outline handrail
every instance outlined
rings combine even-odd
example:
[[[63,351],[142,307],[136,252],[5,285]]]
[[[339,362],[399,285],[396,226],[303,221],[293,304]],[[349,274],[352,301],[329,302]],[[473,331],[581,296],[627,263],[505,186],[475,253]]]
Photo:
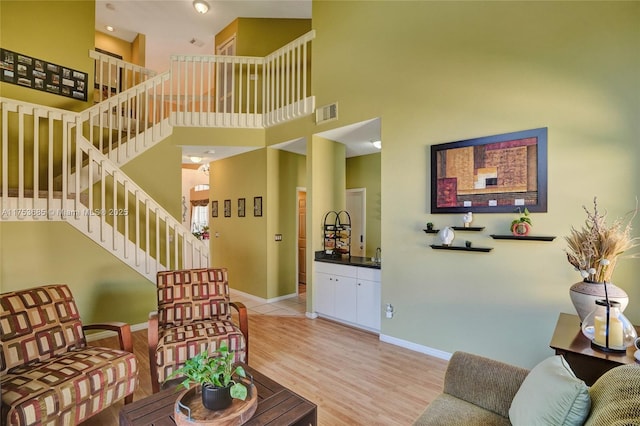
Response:
[[[114,95],[82,112],[83,130],[83,136],[93,144],[98,150],[106,155],[118,165],[122,165],[171,134],[172,130],[168,123],[169,112],[165,108],[163,100],[167,92],[167,87],[171,78],[171,74],[167,72],[151,78],[136,86]]]
[[[83,114],[8,99],[0,98],[2,138],[1,143],[2,160],[1,211],[0,220],[49,220],[66,221],[81,231],[155,283],[155,273],[162,269],[203,267],[209,264],[209,248],[156,202],[112,161],[83,137]]]
[[[116,95],[145,81],[155,76],[156,72],[152,70],[130,63],[109,55],[92,50],[89,50],[89,57],[95,60],[95,69],[94,78],[96,91],[93,98],[97,102],[101,102],[114,95]]]
[[[171,70],[160,74],[94,51],[88,53],[96,62],[96,86],[107,91],[98,90],[95,99],[99,103],[78,113],[0,97],[1,130],[0,165],[0,220],[65,220],[154,282],[158,268],[183,268],[208,266],[209,254],[205,244],[194,236],[131,180],[119,167],[171,134],[173,126],[264,128],[313,113],[315,106],[310,91],[310,43],[316,32],[311,31],[263,58],[243,56],[173,56]]]
[[[169,97],[166,101],[171,113],[171,124],[179,126],[264,128],[310,114],[315,110],[315,100],[310,94],[310,67],[311,55],[310,42],[316,37],[313,30],[264,57],[212,55],[171,55],[171,68],[172,80]]]

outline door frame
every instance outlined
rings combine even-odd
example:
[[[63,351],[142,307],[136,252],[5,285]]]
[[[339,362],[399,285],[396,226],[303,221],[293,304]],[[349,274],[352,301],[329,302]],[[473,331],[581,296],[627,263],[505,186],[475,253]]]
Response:
[[[296,210],[295,214],[296,222],[296,239],[295,262],[296,267],[295,270],[295,283],[296,295],[299,295],[299,266],[300,258],[299,260],[298,239],[298,235],[300,227],[299,214],[300,208],[299,210],[298,195],[301,191],[308,195],[306,187],[296,187],[295,197],[296,201]],[[309,271],[307,267],[307,284],[309,278]],[[306,255],[307,259],[309,255],[308,250],[305,250]],[[311,286],[307,285],[307,295]],[[306,259],[303,260],[306,262]],[[305,218],[306,221],[306,215]]]
[[[366,188],[362,187],[360,188],[356,188],[346,189],[345,194],[345,206],[346,204],[346,199],[349,193],[362,193],[362,198],[361,210],[362,216],[359,218],[363,240],[362,241],[362,257],[366,256],[366,243],[367,239],[366,234]],[[351,227],[353,231],[353,224],[355,218],[351,217],[352,226]],[[353,233],[352,238],[351,244],[353,245]]]

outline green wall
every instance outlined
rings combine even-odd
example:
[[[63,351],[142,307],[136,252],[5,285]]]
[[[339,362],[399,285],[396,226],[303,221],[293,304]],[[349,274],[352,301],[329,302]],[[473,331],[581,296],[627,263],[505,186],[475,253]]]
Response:
[[[311,20],[307,19],[283,19],[261,18],[238,18],[236,48],[237,55],[263,57],[271,53],[311,30]]]
[[[0,46],[5,49],[87,73],[92,83],[94,63],[87,53],[94,48],[95,20],[95,4],[94,0],[64,1],[45,1],[1,0],[0,5]],[[88,85],[89,90],[87,102],[78,101],[74,99],[16,85],[0,82],[0,96],[72,111],[81,111],[91,105],[93,100],[92,84]]]
[[[132,324],[145,323],[149,313],[157,308],[155,285],[108,253],[102,248],[64,222],[1,222],[0,227],[0,292],[6,292],[51,284],[67,284],[73,294],[83,322],[88,323],[111,321],[120,321]]]
[[[365,256],[374,255],[377,247],[381,247],[381,176],[380,172],[381,162],[381,153],[351,157],[346,159],[346,188],[366,188],[366,239]]]
[[[580,278],[565,259],[563,236],[586,219],[581,207],[597,196],[612,220],[633,208],[640,189],[637,161],[640,156],[640,129],[636,123],[640,112],[640,25],[640,2],[354,2],[314,1],[313,26],[318,34],[313,43],[313,90],[318,106],[339,100],[340,116],[331,128],[381,116],[384,146],[381,157],[382,193],[382,304],[392,303],[397,313],[393,319],[382,318],[382,336],[448,352],[464,350],[529,367],[553,353],[548,347],[559,312],[574,312],[567,291]],[[476,214],[473,224],[486,227],[482,233],[458,233],[456,240],[470,239],[477,245],[495,247],[491,253],[435,251],[428,246],[435,241],[421,230],[428,219],[440,226],[460,223],[462,215],[430,215],[430,146],[434,144],[539,127],[549,128],[549,212],[532,214],[535,234],[559,236],[552,243],[491,240],[489,234],[506,232],[514,214]],[[621,260],[613,280],[630,294],[631,301],[625,313],[636,324],[640,323],[640,288],[636,285],[640,267],[638,260]],[[633,223],[636,235],[640,225],[637,217]]]
[[[223,266],[229,268],[230,284],[235,289],[267,299],[295,293],[297,281],[296,268],[297,233],[296,224],[296,188],[304,186],[306,162],[303,156],[283,151],[264,148],[214,162],[210,173],[211,199],[219,202],[219,217],[210,219],[212,264],[216,266]],[[263,216],[253,216],[254,197],[262,197]],[[237,207],[239,198],[245,198],[247,216],[238,218]],[[224,200],[230,200],[232,208],[231,218],[223,215]],[[283,241],[275,242],[275,234],[283,234]]]
[[[262,148],[242,155],[238,155],[214,162],[210,171],[211,193],[211,200],[217,200],[219,205],[219,217],[210,219],[212,266],[229,268],[229,282],[232,287],[241,291],[265,298],[267,297],[266,284],[267,245],[266,236],[266,207],[269,201],[266,195],[266,182],[265,178],[267,169],[266,149]],[[263,197],[263,214],[260,218],[253,215],[253,199],[259,196]],[[246,217],[238,217],[237,212],[238,198],[246,198]],[[231,217],[225,217],[224,212],[224,200],[231,200]]]

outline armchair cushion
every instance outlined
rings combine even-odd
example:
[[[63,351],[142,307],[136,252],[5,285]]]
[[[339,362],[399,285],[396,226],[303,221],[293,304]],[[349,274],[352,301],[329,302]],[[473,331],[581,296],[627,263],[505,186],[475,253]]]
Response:
[[[70,290],[66,285],[51,285],[27,290],[3,294],[0,300],[0,326],[2,330],[2,356],[0,360],[0,373],[6,373],[8,369],[35,361],[43,361],[67,352],[72,349],[85,347],[86,343],[78,310]]]
[[[57,418],[56,424],[76,424],[101,411],[115,402],[134,392],[137,382],[137,363],[134,355],[121,350],[95,347],[87,347],[62,354],[56,357],[12,369],[2,379],[2,403],[12,408],[8,412],[8,424],[19,425],[45,424]]]
[[[103,324],[106,328],[118,332],[122,350],[88,346],[75,302],[67,285],[50,285],[18,291],[0,294],[0,385],[2,405],[2,424],[21,425],[78,424],[123,397],[129,402],[136,387],[138,376],[137,361],[131,350],[131,339],[129,326],[122,323]]]
[[[156,358],[158,369],[158,381],[162,382],[175,370],[183,366],[185,361],[206,350],[210,353],[215,353],[222,339],[227,341],[229,350],[235,352],[235,362],[245,362],[245,340],[243,334],[231,320],[207,320],[185,325],[171,327],[158,330],[158,342],[156,352]]]
[[[167,327],[176,325],[189,324],[195,321],[214,319],[230,319],[230,311],[229,304],[230,300],[228,282],[225,277],[226,273],[221,269],[200,269],[196,270],[187,270],[160,272],[157,277],[158,307],[158,320],[161,325]]]
[[[154,393],[159,391],[160,385],[177,369],[183,366],[186,360],[205,350],[211,353],[216,352],[222,340],[227,341],[228,347],[234,352],[235,362],[248,362],[248,324],[246,307],[240,303],[231,303],[227,268],[208,268],[201,269],[161,271],[157,275],[157,288],[158,310],[149,315],[148,342],[152,388]],[[231,307],[238,312],[237,324],[231,312]]]

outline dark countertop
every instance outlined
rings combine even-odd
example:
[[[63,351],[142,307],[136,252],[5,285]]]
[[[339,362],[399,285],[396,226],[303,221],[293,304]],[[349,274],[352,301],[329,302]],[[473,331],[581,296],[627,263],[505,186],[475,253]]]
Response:
[[[373,262],[370,257],[351,256],[335,257],[334,256],[325,254],[323,251],[316,251],[315,254],[315,261],[353,266],[364,267],[375,269],[381,269],[381,264]]]

